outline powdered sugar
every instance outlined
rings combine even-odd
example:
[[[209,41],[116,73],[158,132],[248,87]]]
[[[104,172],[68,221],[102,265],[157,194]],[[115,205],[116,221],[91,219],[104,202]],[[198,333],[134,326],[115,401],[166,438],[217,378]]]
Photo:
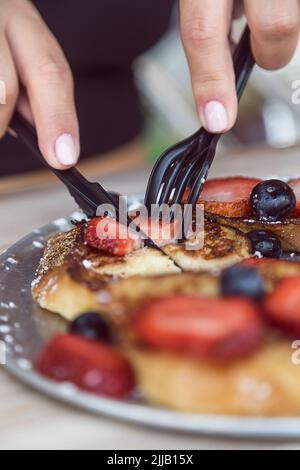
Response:
[[[11,331],[11,327],[8,325],[0,325],[0,333],[5,334],[9,333]]]
[[[41,242],[37,240],[34,240],[32,243],[33,247],[40,249],[44,248],[44,244]]]
[[[15,303],[11,301],[12,302],[0,302],[0,308],[7,309],[15,309],[17,307]]]
[[[92,267],[93,263],[89,260],[83,260],[82,265],[83,263],[83,265],[86,269],[90,269]]]
[[[6,261],[6,263],[8,263],[12,265],[14,265],[18,264],[18,262],[15,258],[11,257],[9,257]]]
[[[19,367],[24,370],[26,370],[28,371],[32,369],[32,363],[28,360],[24,358],[19,358],[17,362]]]

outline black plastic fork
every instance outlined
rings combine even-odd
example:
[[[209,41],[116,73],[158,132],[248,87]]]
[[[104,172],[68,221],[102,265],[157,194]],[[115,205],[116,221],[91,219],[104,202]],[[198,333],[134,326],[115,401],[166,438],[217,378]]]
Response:
[[[185,203],[193,209],[195,208],[216,153],[217,146],[222,134],[212,134],[202,128],[195,133],[195,134],[170,148],[160,157],[153,169],[148,185],[145,200],[146,208],[150,211],[153,204],[161,205],[166,204],[172,205],[181,204],[186,190],[189,189],[189,195]],[[236,79],[236,85],[237,95],[240,100],[255,64],[255,60],[251,51],[249,26],[247,26],[237,47],[233,56]]]

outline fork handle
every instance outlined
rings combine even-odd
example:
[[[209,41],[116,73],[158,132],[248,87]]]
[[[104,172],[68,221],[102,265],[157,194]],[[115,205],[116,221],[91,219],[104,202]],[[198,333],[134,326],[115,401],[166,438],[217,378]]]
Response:
[[[49,165],[49,164],[44,158],[39,149],[37,136],[36,132],[34,128],[20,113],[16,112],[13,117],[10,124],[10,130],[12,130],[12,134],[16,133],[16,135],[23,143],[40,161],[46,167],[52,171],[64,184],[68,185],[70,181],[70,177],[73,176],[74,180],[83,182],[85,179],[83,175],[79,175],[79,172],[75,169],[58,170]]]

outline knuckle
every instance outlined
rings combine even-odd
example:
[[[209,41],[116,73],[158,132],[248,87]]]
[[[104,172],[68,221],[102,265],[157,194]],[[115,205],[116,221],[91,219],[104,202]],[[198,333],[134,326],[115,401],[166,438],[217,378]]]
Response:
[[[43,79],[49,80],[53,80],[68,81],[72,80],[72,76],[71,71],[67,63],[64,59],[60,58],[50,58],[50,57],[46,59],[39,62],[36,66],[35,70],[38,76]]]
[[[278,70],[284,67],[289,63],[293,56],[293,53],[289,53],[288,55],[280,56],[272,55],[274,56],[263,56],[261,57],[256,54],[256,61],[259,66],[267,70],[273,71]]]
[[[228,82],[222,73],[217,71],[218,72],[210,72],[212,73],[207,72],[198,80],[194,83],[194,87],[199,93],[206,94],[208,89],[221,90],[223,89],[226,90],[226,85]]]
[[[45,119],[47,123],[47,127],[50,132],[55,131],[56,133],[57,128],[71,129],[74,128],[74,113],[72,110],[60,109],[54,108],[54,109],[47,110],[49,111],[45,114]]]
[[[274,41],[278,41],[294,36],[299,30],[299,24],[296,18],[289,16],[281,16],[276,19],[268,20],[262,20],[258,25],[258,32],[263,40],[270,42]]]
[[[185,41],[193,46],[197,46],[202,45],[206,43],[213,43],[216,39],[216,29],[211,25],[209,23],[204,17],[199,16],[195,16],[195,17],[188,21],[183,25],[182,32],[184,41]]]

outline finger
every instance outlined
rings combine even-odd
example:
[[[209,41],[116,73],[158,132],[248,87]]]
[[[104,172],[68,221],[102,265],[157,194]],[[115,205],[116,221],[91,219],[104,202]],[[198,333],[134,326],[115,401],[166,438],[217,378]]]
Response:
[[[23,91],[21,91],[18,98],[17,103],[17,108],[18,110],[28,122],[32,125],[34,125],[34,120],[33,116],[28,99],[27,94]]]
[[[214,133],[220,133],[229,130],[235,122],[237,111],[237,100],[235,88],[235,79],[229,40],[228,35],[230,30],[233,4],[231,0],[181,0],[181,29],[183,42],[190,69],[194,94],[200,119],[207,130]]]
[[[18,94],[18,79],[17,74],[10,49],[6,39],[3,35],[0,40],[0,137],[2,137],[6,132],[14,110]]]
[[[56,168],[61,169],[74,165],[78,161],[79,151],[79,135],[78,124],[74,101],[74,95],[72,74],[65,58],[57,42],[34,9],[32,13],[15,18],[8,27],[8,36],[14,55],[21,81],[26,90],[38,135],[40,149],[49,164]]]
[[[264,68],[271,70],[280,68],[286,65],[292,58],[298,43],[300,23],[299,5],[298,0],[245,0],[245,9],[252,35],[252,44],[253,50],[257,63]]]

